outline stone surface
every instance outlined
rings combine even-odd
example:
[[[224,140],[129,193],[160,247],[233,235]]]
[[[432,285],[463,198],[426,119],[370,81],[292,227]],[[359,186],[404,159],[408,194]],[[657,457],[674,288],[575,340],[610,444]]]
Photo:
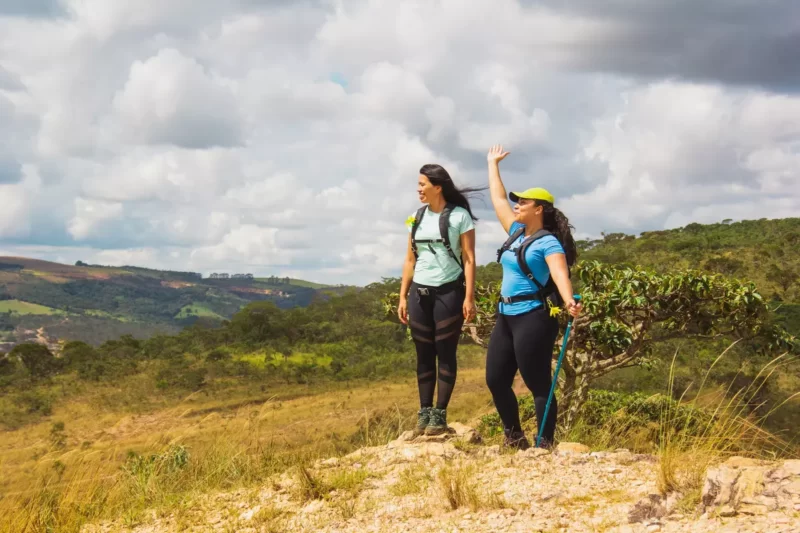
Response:
[[[664,501],[659,494],[650,494],[645,498],[639,500],[628,513],[628,519],[629,523],[645,522],[655,518],[660,518],[667,515],[667,509]]]
[[[682,495],[674,493],[663,496],[658,493],[658,466],[649,455],[632,455],[628,450],[594,453],[579,443],[562,443],[554,453],[533,447],[523,452],[502,450],[497,446],[460,446],[472,428],[452,424],[452,432],[441,438],[414,438],[409,433],[384,446],[367,447],[340,458],[321,460],[308,470],[313,479],[337,485],[318,499],[307,499],[295,469],[277,475],[255,491],[251,489],[201,496],[173,516],[166,513],[145,512],[146,519],[128,526],[123,519],[84,527],[80,533],[163,533],[221,531],[254,532],[279,531],[332,533],[491,532],[557,532],[584,533],[603,531],[610,533],[800,533],[798,486],[800,479],[800,462],[769,463],[735,458],[708,470],[703,493],[702,515],[680,508],[685,515],[674,511]],[[458,488],[463,500],[453,507],[443,488]],[[347,476],[357,470],[367,475],[359,482]]]
[[[569,442],[562,442],[558,444],[556,449],[557,453],[562,454],[587,454],[590,452],[590,448],[584,444]]]
[[[751,516],[766,515],[779,509],[790,510],[800,501],[800,461],[792,460],[777,464],[743,457],[732,457],[723,463],[707,471],[702,493],[702,506],[708,512],[716,512],[723,516],[735,516],[739,514]]]

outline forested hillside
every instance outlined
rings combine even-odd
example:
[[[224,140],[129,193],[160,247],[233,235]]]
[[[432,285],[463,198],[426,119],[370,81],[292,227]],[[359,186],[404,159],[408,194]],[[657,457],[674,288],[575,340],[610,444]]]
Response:
[[[216,428],[235,411],[247,412],[247,423],[270,420],[284,409],[280,424],[292,433],[309,422],[287,402],[326,388],[342,391],[314,406],[315,414],[325,411],[329,426],[322,438],[314,430],[299,435],[308,441],[319,437],[326,450],[351,449],[375,438],[393,438],[412,421],[416,406],[415,351],[406,329],[395,316],[399,279],[385,279],[362,288],[340,289],[338,295],[310,298],[309,306],[282,306],[272,298],[249,302],[226,321],[198,319],[177,334],[157,334],[143,340],[124,335],[95,346],[72,339],[56,353],[39,343],[23,343],[0,355],[0,428],[8,443],[0,451],[7,473],[0,481],[0,493],[24,494],[31,483],[27,454],[16,453],[22,441],[37,441],[43,484],[55,475],[84,482],[84,472],[130,471],[132,462],[145,466],[145,451],[163,452],[165,438],[150,446],[125,436],[132,426],[144,428],[173,408],[168,425],[182,424],[189,412],[202,427]],[[719,406],[727,406],[722,429],[714,426],[710,440],[714,455],[751,447],[755,453],[799,455],[800,425],[798,343],[787,329],[796,332],[797,288],[792,272],[797,273],[796,219],[693,227],[635,237],[610,235],[597,242],[582,242],[581,262],[572,270],[576,290],[585,296],[586,310],[575,324],[556,393],[559,405],[559,439],[577,440],[602,449],[624,447],[650,453],[664,445],[664,411],[681,403],[688,420],[717,420]],[[146,275],[131,268],[127,274],[89,267],[77,281],[73,270],[56,273],[14,268],[5,260],[4,285],[13,319],[25,312],[53,320],[88,319],[86,307],[58,308],[21,300],[40,277],[53,286],[40,288],[55,295],[82,295],[72,287],[87,286],[94,296],[68,300],[117,316],[172,316],[188,306],[221,314],[238,297],[228,284],[246,288],[248,280],[190,280]],[[459,354],[459,377],[451,408],[480,418],[477,427],[484,439],[499,439],[500,426],[482,377],[485,344],[492,327],[499,277],[497,264],[478,268],[478,322],[468,325]],[[220,437],[228,447],[223,455],[214,440],[198,426],[188,460],[204,480],[218,479],[197,465],[222,465],[213,472],[235,472],[235,482],[255,481],[283,465],[294,444],[264,446],[259,437],[240,431],[233,447],[227,429]],[[338,418],[356,388],[363,390],[371,409],[380,404],[381,412],[365,414],[356,433],[342,433]],[[533,403],[519,382],[521,413],[526,432],[536,434]],[[692,443],[708,437],[704,424],[667,427]],[[46,489],[40,502],[26,503],[39,517],[51,512],[52,498]],[[182,285],[161,302],[168,312],[152,304],[161,284]],[[54,470],[46,451],[64,452],[66,470]],[[142,453],[121,457],[115,447],[118,440]],[[0,511],[25,507],[12,497],[0,500]],[[406,398],[388,409],[390,384]],[[181,483],[162,489],[170,497],[188,489]],[[65,454],[80,449],[85,462],[79,466]],[[736,270],[722,275],[713,271],[723,263]],[[76,512],[63,511],[73,520],[86,520]],[[201,487],[220,488],[227,478]],[[252,280],[249,288],[259,288],[264,280]],[[130,416],[136,421],[105,423]],[[782,276],[772,276],[769,269],[782,269]],[[79,492],[58,498],[84,498]],[[106,279],[86,279],[101,272]]]
[[[580,261],[596,260],[609,264],[645,267],[659,273],[666,273],[690,269],[719,274],[755,284],[758,290],[770,303],[790,330],[800,334],[800,217],[771,220],[766,219],[735,222],[727,220],[720,223],[707,225],[695,224],[669,230],[645,232],[637,236],[620,233],[604,234],[601,239],[578,241]],[[498,264],[491,264],[479,270],[479,280],[486,282],[499,280],[502,274]]]
[[[52,342],[61,339],[79,340],[96,344],[128,334],[142,339],[159,333],[177,333],[184,327],[199,321],[209,324],[218,324],[231,317],[246,304],[253,301],[270,301],[284,309],[308,305],[315,298],[341,289],[283,277],[255,278],[246,274],[215,274],[205,279],[199,273],[163,271],[128,266],[116,268],[78,262],[72,266],[24,258],[0,257],[0,345],[44,337]]]

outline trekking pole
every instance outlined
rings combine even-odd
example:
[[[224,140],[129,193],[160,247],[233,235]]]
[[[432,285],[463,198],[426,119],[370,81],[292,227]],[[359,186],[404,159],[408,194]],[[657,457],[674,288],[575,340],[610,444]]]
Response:
[[[545,423],[546,423],[551,401],[554,396],[554,393],[557,382],[558,375],[566,350],[567,343],[574,319],[571,317],[566,328],[555,372],[553,378],[542,421],[537,435],[536,446],[538,448],[540,444]],[[576,301],[580,301],[580,295],[575,295],[573,296]]]

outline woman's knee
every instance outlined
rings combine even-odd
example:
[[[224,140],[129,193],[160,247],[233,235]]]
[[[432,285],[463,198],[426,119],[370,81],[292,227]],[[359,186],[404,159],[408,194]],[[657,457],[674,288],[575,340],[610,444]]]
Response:
[[[497,368],[493,368],[487,365],[485,375],[486,384],[491,393],[501,392],[511,388],[513,383],[513,376],[512,374],[510,381],[507,376],[507,372],[503,372],[502,369]]]

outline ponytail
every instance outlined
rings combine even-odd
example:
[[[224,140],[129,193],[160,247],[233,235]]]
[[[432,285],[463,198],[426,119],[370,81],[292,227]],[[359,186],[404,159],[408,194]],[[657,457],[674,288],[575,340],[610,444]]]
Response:
[[[558,209],[548,202],[536,201],[538,205],[542,205],[544,209],[543,216],[543,224],[544,228],[554,234],[561,244],[565,251],[567,263],[569,267],[573,266],[577,260],[577,247],[571,232],[574,228],[569,222],[568,218]]]

